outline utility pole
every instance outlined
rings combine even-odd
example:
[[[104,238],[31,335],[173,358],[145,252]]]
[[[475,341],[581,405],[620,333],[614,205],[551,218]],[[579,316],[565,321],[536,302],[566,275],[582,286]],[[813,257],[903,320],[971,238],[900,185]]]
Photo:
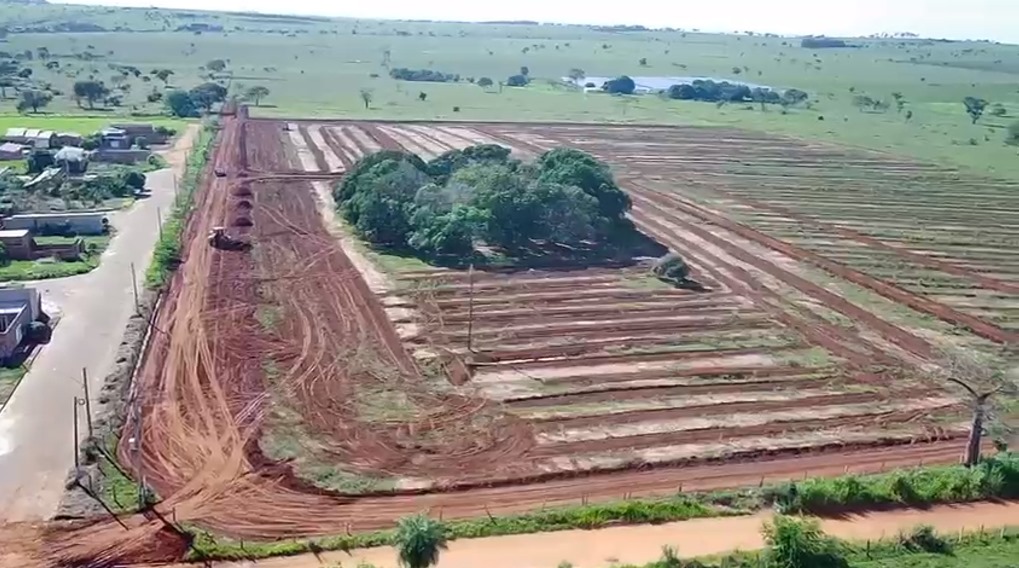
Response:
[[[78,425],[79,419],[78,415],[79,399],[75,395],[73,403],[73,430],[74,452],[75,475],[77,475],[77,471],[80,467],[79,444],[79,434]]]
[[[84,366],[82,369],[82,380],[84,392],[84,402],[89,438],[93,437],[94,433],[93,428],[90,399],[87,371]]]
[[[474,301],[474,282],[473,275],[474,267],[472,262],[469,266],[469,270],[468,274],[469,278],[469,296],[468,319],[468,333],[467,344],[469,352],[473,353],[473,323]]]
[[[130,264],[134,300],[136,308],[136,313],[140,314],[140,306],[138,290],[137,283],[137,279],[135,267],[134,263]]]
[[[135,457],[138,480],[138,497],[139,501],[138,506],[139,510],[144,509],[145,499],[144,497],[145,487],[141,449],[142,443],[142,400],[136,400],[135,419],[136,419],[135,428]]]

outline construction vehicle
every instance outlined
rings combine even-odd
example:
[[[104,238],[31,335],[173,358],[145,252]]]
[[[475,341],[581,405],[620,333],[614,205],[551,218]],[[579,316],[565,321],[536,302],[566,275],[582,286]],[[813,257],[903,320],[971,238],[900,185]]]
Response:
[[[208,238],[209,245],[215,248],[223,250],[242,250],[247,249],[250,245],[243,241],[238,240],[227,235],[225,227],[213,227],[209,233]]]

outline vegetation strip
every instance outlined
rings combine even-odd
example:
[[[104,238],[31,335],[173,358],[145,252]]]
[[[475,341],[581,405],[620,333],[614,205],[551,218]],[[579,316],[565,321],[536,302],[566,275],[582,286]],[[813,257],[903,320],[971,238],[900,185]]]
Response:
[[[170,215],[163,225],[161,235],[154,251],[152,261],[146,273],[145,284],[150,289],[160,288],[168,282],[170,276],[180,262],[181,240],[188,215],[193,208],[195,192],[208,159],[217,128],[213,125],[206,125],[201,131],[187,159],[184,175],[178,184],[178,192]]]
[[[775,506],[782,511],[808,514],[827,513],[893,506],[927,506],[936,504],[970,502],[985,499],[1007,499],[1019,497],[1019,455],[1007,451],[985,460],[978,467],[948,466],[918,468],[874,475],[808,479],[803,482],[744,490],[678,495],[672,498],[655,500],[634,500],[542,510],[519,515],[446,522],[446,534],[451,539],[485,537],[576,529],[593,529],[622,524],[658,524],[705,517],[748,514],[768,506]],[[191,528],[195,537],[188,560],[228,560],[253,559],[292,555],[318,551],[343,550],[390,545],[393,541],[393,531],[380,531],[368,533],[261,543],[238,541],[216,536],[204,530]]]

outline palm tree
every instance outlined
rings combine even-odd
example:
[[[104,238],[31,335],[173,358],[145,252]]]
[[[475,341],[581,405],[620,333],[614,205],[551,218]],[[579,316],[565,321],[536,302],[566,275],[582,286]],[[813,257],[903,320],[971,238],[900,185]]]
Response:
[[[440,551],[445,550],[447,541],[443,522],[431,518],[422,514],[402,518],[398,521],[396,534],[394,538],[394,544],[398,552],[399,563],[406,568],[428,568],[437,564],[439,557]]]

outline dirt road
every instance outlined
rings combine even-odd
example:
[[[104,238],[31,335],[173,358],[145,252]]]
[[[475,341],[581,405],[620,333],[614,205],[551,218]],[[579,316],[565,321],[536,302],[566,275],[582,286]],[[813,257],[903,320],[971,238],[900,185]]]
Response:
[[[73,397],[83,395],[80,379],[82,367],[88,368],[92,398],[96,398],[105,376],[113,366],[118,346],[134,305],[130,267],[133,262],[140,279],[144,274],[158,236],[157,207],[166,215],[173,201],[173,178],[181,174],[185,157],[198,132],[198,125],[192,125],[165,156],[172,167],[149,174],[147,182],[152,195],[127,210],[113,213],[110,221],[118,232],[97,269],[85,275],[35,283],[45,299],[59,306],[64,314],[50,344],[43,349],[29,372],[0,415],[0,522],[47,519],[55,514],[64,490],[65,477],[73,465],[72,414]]]
[[[659,559],[663,545],[671,545],[686,557],[716,554],[737,550],[754,550],[763,546],[760,528],[771,516],[764,513],[745,517],[699,519],[661,525],[628,526],[588,531],[581,530],[453,541],[440,557],[439,568],[551,568],[565,561],[577,568],[604,568],[614,563],[642,565]],[[934,507],[927,510],[907,510],[880,512],[838,519],[824,519],[821,524],[827,533],[844,539],[861,540],[889,537],[920,524],[931,524],[941,533],[999,528],[1019,524],[1019,502]],[[323,554],[321,559],[308,555],[255,562],[219,563],[218,568],[318,568],[331,565],[356,566],[363,562],[382,568],[395,568],[397,564],[394,549],[386,547]]]

